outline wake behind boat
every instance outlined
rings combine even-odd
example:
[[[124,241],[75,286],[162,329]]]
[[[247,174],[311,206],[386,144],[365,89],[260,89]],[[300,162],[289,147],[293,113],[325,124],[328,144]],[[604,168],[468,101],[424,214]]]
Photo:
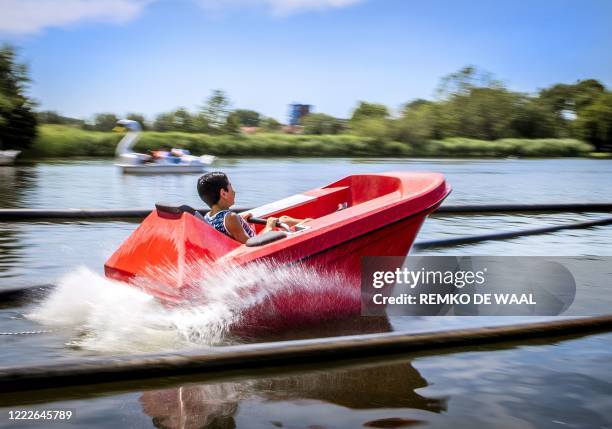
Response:
[[[137,121],[122,119],[117,122],[117,129],[126,129],[128,132],[119,143],[116,149],[117,165],[124,174],[132,174],[201,173],[204,169],[215,161],[216,157],[212,155],[194,156],[190,154],[188,150],[174,148],[170,151],[153,151],[151,155],[132,152],[131,150],[136,143],[140,136],[142,129],[140,125]]]
[[[280,292],[266,298],[249,314],[249,330],[261,325],[272,326],[269,314],[282,315],[285,328],[288,320],[299,323],[360,314],[359,288],[362,256],[406,256],[426,216],[437,208],[451,191],[440,173],[393,173],[352,175],[326,186],[301,193],[251,210],[254,222],[262,222],[261,218],[287,216],[313,219],[292,230],[272,231],[253,237],[243,245],[208,225],[199,212],[187,206],[160,204],[105,263],[105,273],[107,277],[132,284],[165,302],[177,304],[196,304],[201,294],[198,289],[203,275],[234,266],[247,266],[262,263],[273,266],[299,263],[307,269],[341,278],[340,288],[348,288],[350,300],[305,299],[303,293]],[[258,223],[255,227],[258,232],[264,227]],[[207,287],[224,288],[222,284]]]

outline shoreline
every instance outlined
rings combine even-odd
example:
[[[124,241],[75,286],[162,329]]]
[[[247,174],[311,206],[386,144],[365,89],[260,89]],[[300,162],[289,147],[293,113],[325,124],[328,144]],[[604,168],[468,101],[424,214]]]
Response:
[[[322,135],[263,133],[248,135],[215,135],[179,132],[162,132],[144,131],[133,149],[137,152],[144,152],[175,147],[189,150],[194,155],[211,154],[219,157],[288,158],[334,158],[457,159],[502,159],[567,158],[612,159],[612,153],[596,152],[590,144],[574,139],[505,139],[489,141],[457,137],[435,140],[406,143],[348,134]],[[21,159],[99,157],[113,157],[117,145],[123,134],[111,132],[87,131],[66,126],[52,125],[43,125],[38,128],[38,135],[33,145],[23,152]]]

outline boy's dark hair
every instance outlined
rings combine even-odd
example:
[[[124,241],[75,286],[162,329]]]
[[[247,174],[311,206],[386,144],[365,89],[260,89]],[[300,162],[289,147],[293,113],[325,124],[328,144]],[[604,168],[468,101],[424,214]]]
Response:
[[[219,201],[221,188],[228,191],[229,181],[225,173],[217,171],[218,172],[210,172],[205,174],[198,179],[197,188],[200,197],[210,208]]]

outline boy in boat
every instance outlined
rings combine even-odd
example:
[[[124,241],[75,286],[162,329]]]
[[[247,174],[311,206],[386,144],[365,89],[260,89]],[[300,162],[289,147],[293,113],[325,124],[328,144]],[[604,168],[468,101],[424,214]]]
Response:
[[[225,173],[221,172],[210,172],[202,176],[198,179],[197,188],[200,198],[210,207],[210,211],[204,216],[205,221],[215,229],[225,234],[231,238],[244,244],[250,238],[255,236],[255,232],[247,222],[251,214],[247,213],[242,216],[232,212],[228,209],[235,203],[235,192]],[[297,219],[286,216],[281,216],[280,218],[270,217],[266,219],[267,223],[261,233],[272,231],[278,221],[292,227],[311,219]]]

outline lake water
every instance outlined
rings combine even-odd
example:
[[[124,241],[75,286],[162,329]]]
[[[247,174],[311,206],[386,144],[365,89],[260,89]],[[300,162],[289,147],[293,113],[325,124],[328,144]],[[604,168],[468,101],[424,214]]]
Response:
[[[612,383],[610,333],[547,343],[528,343],[434,355],[368,362],[346,367],[305,369],[293,374],[267,374],[260,377],[214,383],[189,379],[160,381],[155,387],[127,386],[120,392],[85,391],[76,396],[56,395],[0,397],[0,427],[11,427],[5,413],[19,404],[32,408],[75,408],[77,426],[182,427],[406,427],[414,425],[473,427],[496,424],[505,427],[612,427]],[[36,301],[18,307],[0,305],[0,332],[13,332],[45,329],[53,332],[38,335],[0,336],[0,366],[52,361],[69,357],[168,350],[198,346],[177,341],[178,331],[169,336],[144,327],[159,317],[158,310],[112,288],[101,274],[104,261],[137,226],[133,221],[69,222],[0,223],[0,288],[45,284],[58,284],[63,292],[53,302],[43,301],[45,317],[66,318],[64,327],[50,326]],[[331,182],[347,174],[407,170],[443,172],[454,189],[447,204],[590,202],[612,201],[612,161],[575,159],[533,160],[275,159],[224,159],[216,167],[228,173],[237,192],[237,206],[255,206]],[[0,168],[0,208],[152,208],[155,201],[179,201],[201,208],[195,187],[197,175],[123,176],[109,160],[82,160],[65,162],[47,161]],[[427,251],[437,255],[507,255],[578,256],[590,259],[611,255],[612,226],[604,226]],[[552,213],[429,217],[419,235],[419,240],[519,229],[610,216],[604,213]],[[462,317],[392,318],[383,324],[347,323],[321,329],[288,334],[284,339],[388,330],[413,332],[521,322],[522,318]],[[612,307],[612,285],[603,283],[580,304],[602,310]],[[201,315],[170,315],[174,318],[190,318],[197,324]]]

